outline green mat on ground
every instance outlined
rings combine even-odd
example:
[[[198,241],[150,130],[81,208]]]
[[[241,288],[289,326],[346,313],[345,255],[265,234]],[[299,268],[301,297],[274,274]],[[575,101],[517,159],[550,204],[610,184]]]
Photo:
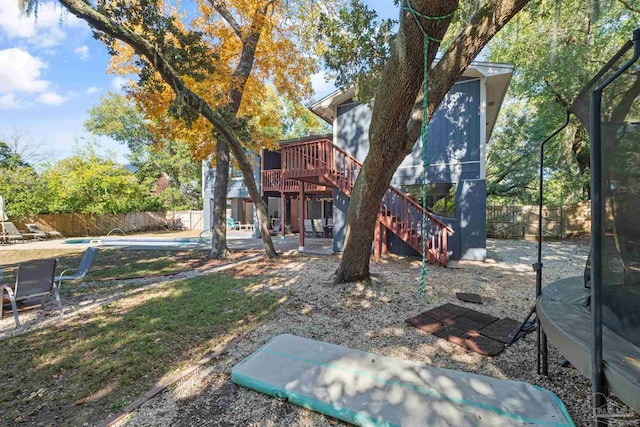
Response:
[[[352,349],[328,343],[290,335],[280,335],[239,363],[232,369],[232,378],[235,383],[345,421],[362,426],[518,426],[529,425],[552,426],[575,426],[563,404],[553,393],[527,383],[493,378],[481,375],[439,368]]]

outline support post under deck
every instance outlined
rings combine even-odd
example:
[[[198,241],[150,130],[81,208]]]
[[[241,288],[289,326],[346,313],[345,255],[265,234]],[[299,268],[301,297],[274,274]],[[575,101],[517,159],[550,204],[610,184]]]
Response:
[[[305,242],[304,241],[305,236],[304,221],[306,217],[305,200],[304,185],[300,185],[300,190],[299,194],[300,198],[299,226],[299,251],[304,251]]]
[[[286,197],[284,192],[281,192],[281,212],[280,216],[281,224],[281,239],[284,239],[286,232],[285,228],[285,224],[286,212],[285,213],[286,205],[286,201],[285,197]]]

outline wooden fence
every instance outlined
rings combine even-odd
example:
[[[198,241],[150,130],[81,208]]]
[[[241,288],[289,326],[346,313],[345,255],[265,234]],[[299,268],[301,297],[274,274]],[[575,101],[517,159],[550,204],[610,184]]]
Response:
[[[498,238],[531,239],[536,239],[538,232],[538,206],[487,206],[487,237]],[[590,202],[586,201],[575,205],[565,206],[543,206],[542,230],[544,238],[550,238],[561,239],[575,235],[590,233]]]
[[[174,227],[190,230],[204,230],[203,211],[201,210],[184,210],[182,211],[167,211],[165,217],[168,222]]]
[[[124,213],[113,215],[81,214],[42,214],[37,217],[36,224],[42,229],[46,231],[54,230],[59,231],[64,237],[96,236],[105,235],[115,228],[119,228],[125,232],[144,231],[164,228],[166,224],[165,219],[165,212],[144,212]]]

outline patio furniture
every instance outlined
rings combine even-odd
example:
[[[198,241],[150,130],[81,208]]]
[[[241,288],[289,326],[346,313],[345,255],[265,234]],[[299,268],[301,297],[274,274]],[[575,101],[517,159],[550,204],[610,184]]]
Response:
[[[21,233],[12,222],[4,221],[2,223],[2,239],[4,242],[11,241],[24,241],[25,237],[25,234]]]
[[[37,297],[41,297],[41,302],[43,306],[46,298],[53,295],[61,314],[63,309],[60,299],[59,292],[54,280],[55,270],[57,260],[40,260],[27,262],[19,264],[15,285],[13,288],[5,284],[1,285],[3,297],[8,297],[13,313],[16,327],[20,326],[17,307],[17,302],[30,298]],[[0,319],[2,316],[4,307],[0,304]]]
[[[48,237],[47,233],[42,230],[35,224],[25,224],[25,225],[30,233],[32,234],[35,239],[47,239]]]
[[[85,252],[81,261],[78,268],[74,274],[65,274],[74,270],[73,269],[69,269],[62,271],[62,273],[54,279],[57,283],[57,286],[59,290],[62,281],[66,281],[79,280],[83,279],[89,271],[93,263],[95,256],[98,252],[98,248],[94,247],[89,247]]]
[[[312,221],[314,233],[317,237],[326,237],[325,234],[324,225],[323,227],[322,219],[313,219]]]
[[[327,218],[323,221],[325,221],[325,223],[323,227],[325,237],[333,237],[333,218]]]
[[[244,229],[245,230],[253,231],[254,229],[254,224],[252,223],[247,223],[241,224],[243,223],[238,223],[239,225],[239,229],[242,230]]]
[[[312,221],[311,219],[304,219],[303,224],[304,229],[303,231],[305,236],[308,237],[315,237],[315,232]]]
[[[242,224],[235,222],[235,221],[232,217],[228,217],[227,220],[227,228],[231,230],[235,229],[238,230],[240,229],[240,225]]]
[[[45,234],[47,238],[62,238],[63,236],[61,233],[55,230],[50,230],[46,231],[41,229],[37,224],[25,224],[25,225],[29,231],[29,232],[39,234],[43,233]]]

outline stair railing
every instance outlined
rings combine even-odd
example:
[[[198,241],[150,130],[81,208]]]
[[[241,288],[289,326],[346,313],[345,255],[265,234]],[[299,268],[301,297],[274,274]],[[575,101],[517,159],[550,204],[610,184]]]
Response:
[[[427,238],[427,257],[432,261],[445,266],[448,260],[447,237],[454,231],[448,226],[429,212],[425,212],[420,205],[396,188],[391,185],[386,191],[381,202],[381,208],[378,221],[397,235],[406,242],[418,252],[422,253],[422,237]],[[362,165],[359,161],[340,148],[334,145],[330,139],[322,139],[287,145],[281,148],[282,167],[286,178],[299,178],[319,174],[349,196],[352,190]],[[422,219],[423,211],[427,218],[427,226],[426,233],[422,234]]]

